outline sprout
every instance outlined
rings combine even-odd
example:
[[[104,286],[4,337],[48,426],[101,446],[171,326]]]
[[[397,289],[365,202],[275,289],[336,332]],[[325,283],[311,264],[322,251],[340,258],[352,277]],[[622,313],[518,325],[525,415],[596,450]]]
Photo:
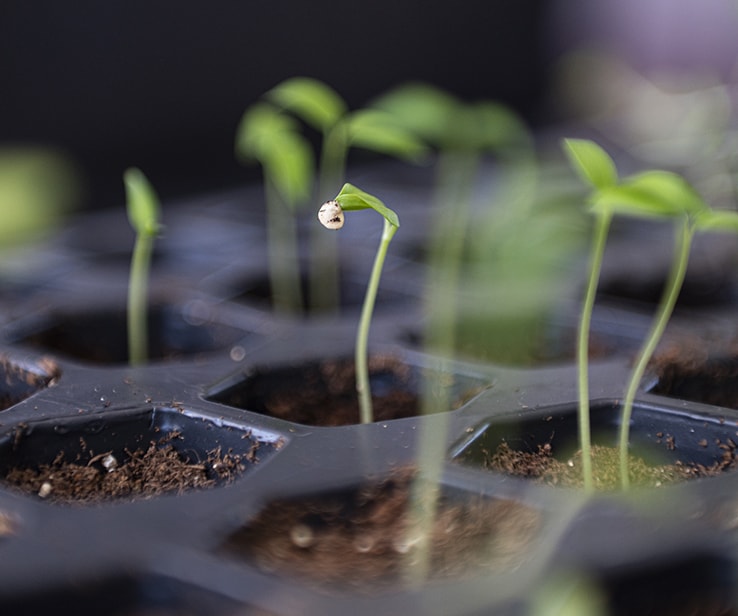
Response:
[[[148,279],[154,240],[161,230],[159,200],[153,188],[139,169],[131,168],[124,173],[124,181],[127,197],[127,212],[129,220],[136,233],[136,238],[132,258],[130,271],[127,316],[129,359],[131,365],[143,364],[148,356],[147,306]]]
[[[396,213],[377,198],[346,182],[336,198],[321,205],[318,215],[319,220],[326,228],[337,230],[343,226],[344,212],[368,209],[373,209],[383,216],[384,222],[383,232],[375,258],[363,304],[355,345],[356,389],[358,394],[361,423],[373,423],[373,415],[368,366],[368,335],[381,274],[389,243],[399,227],[399,219]]]

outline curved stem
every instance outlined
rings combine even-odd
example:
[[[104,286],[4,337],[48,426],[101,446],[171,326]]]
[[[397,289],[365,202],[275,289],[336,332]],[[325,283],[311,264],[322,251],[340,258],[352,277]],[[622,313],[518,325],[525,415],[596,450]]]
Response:
[[[364,300],[356,338],[355,353],[356,386],[359,402],[361,423],[373,423],[373,414],[368,365],[368,341],[369,329],[382,270],[389,244],[398,228],[385,219],[381,240],[377,251]]]
[[[628,451],[630,424],[636,392],[645,372],[647,366],[661,338],[672,313],[684,280],[687,268],[694,229],[686,215],[683,222],[678,228],[675,239],[674,259],[667,283],[658,306],[655,318],[648,335],[640,351],[627,388],[623,404],[622,416],[619,434],[619,461],[621,485],[624,490],[629,489],[628,456]]]
[[[596,218],[590,257],[590,271],[579,326],[577,350],[578,380],[579,399],[578,414],[580,446],[582,457],[583,485],[586,492],[593,491],[593,481],[591,447],[590,414],[590,407],[588,373],[588,363],[589,335],[591,320],[606,241],[612,216],[610,212],[598,214]]]
[[[148,357],[147,299],[148,291],[148,278],[151,256],[153,249],[154,237],[139,232],[136,237],[132,258],[129,279],[129,286],[127,312],[127,324],[129,363],[134,366],[145,363]]]

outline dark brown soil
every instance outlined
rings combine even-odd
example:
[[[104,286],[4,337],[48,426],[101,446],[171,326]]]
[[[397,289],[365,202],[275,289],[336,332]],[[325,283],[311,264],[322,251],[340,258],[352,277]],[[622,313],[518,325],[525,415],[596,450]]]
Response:
[[[360,420],[354,362],[346,359],[333,359],[308,364],[274,369],[249,376],[244,382],[214,397],[218,402],[276,417],[296,423],[315,426],[337,426],[359,424]],[[369,358],[369,368],[375,421],[382,421],[418,415],[420,411],[416,384],[412,380],[412,368],[394,356],[376,355]]]
[[[530,478],[537,482],[553,486],[574,487],[582,487],[581,451],[577,451],[570,459],[564,461],[553,458],[551,445],[539,445],[536,452],[515,451],[503,441],[494,452],[485,451],[484,467],[489,469],[515,476]],[[722,459],[709,467],[699,464],[678,462],[668,465],[650,465],[642,459],[631,455],[629,459],[629,475],[632,486],[655,487],[691,479],[718,475],[728,470],[735,469],[738,464],[734,445],[725,445]],[[614,447],[592,446],[592,463],[595,488],[599,490],[615,490],[620,488],[619,457],[618,449]]]
[[[192,464],[170,443],[181,436],[176,431],[157,441],[151,441],[147,449],[126,450],[123,459],[116,458],[111,452],[94,453],[83,444],[83,453],[73,461],[66,461],[62,451],[51,464],[42,464],[35,468],[11,468],[1,482],[27,493],[33,494],[50,502],[65,504],[92,504],[122,499],[127,500],[149,498],[168,493],[180,494],[190,489],[211,487],[231,481],[245,470],[244,462],[253,461],[255,450],[241,456],[228,452],[224,453],[218,448],[210,452],[204,461]]]
[[[233,557],[255,563],[264,570],[301,579],[327,592],[349,591],[370,593],[401,585],[409,567],[416,563],[418,535],[412,533],[409,509],[413,472],[403,471],[384,481],[368,484],[356,490],[293,501],[278,501],[270,504],[254,519],[231,536],[222,547],[223,552]],[[520,503],[506,500],[457,499],[441,496],[430,536],[430,579],[453,578],[476,571],[483,574],[512,569],[522,564],[539,530],[541,521],[539,513]]]

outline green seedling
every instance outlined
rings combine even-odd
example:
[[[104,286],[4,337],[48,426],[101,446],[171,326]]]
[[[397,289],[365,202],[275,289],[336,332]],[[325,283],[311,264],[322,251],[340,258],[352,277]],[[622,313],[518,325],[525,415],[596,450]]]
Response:
[[[245,162],[257,161],[262,164],[267,215],[268,253],[269,271],[273,305],[278,312],[297,315],[303,307],[298,254],[298,242],[295,217],[298,208],[309,201],[314,174],[314,164],[312,150],[306,138],[301,134],[295,121],[270,105],[262,102],[254,105],[246,111],[237,129],[236,154]]]
[[[321,134],[322,142],[319,160],[318,198],[321,202],[329,198],[344,181],[346,164],[349,150],[355,147],[408,160],[416,161],[426,153],[425,145],[388,113],[374,109],[364,109],[349,111],[347,104],[340,95],[327,85],[315,79],[304,77],[295,77],[282,82],[264,95],[266,99],[281,109],[293,114]],[[310,285],[311,304],[314,309],[325,310],[336,309],[339,300],[337,244],[322,233],[312,235]]]
[[[136,235],[130,270],[127,316],[129,359],[131,365],[139,365],[147,362],[148,354],[147,302],[149,273],[154,241],[161,230],[159,200],[154,190],[142,172],[136,168],[130,168],[124,172],[124,181],[127,198],[127,215]]]
[[[650,329],[638,353],[625,393],[619,434],[619,469],[622,489],[629,489],[628,457],[630,425],[636,392],[647,367],[671,317],[685,277],[694,233],[710,220],[714,220],[708,206],[687,182],[680,176],[666,171],[647,171],[625,180],[619,185],[603,191],[593,202],[593,210],[608,209],[618,213],[661,218],[675,218],[675,241],[672,265]]]
[[[456,343],[460,269],[468,240],[471,203],[471,192],[482,156],[492,153],[500,159],[508,158],[521,144],[527,142],[527,131],[514,113],[503,106],[493,102],[466,103],[436,87],[421,83],[410,83],[389,92],[373,102],[372,106],[390,114],[424,141],[437,150],[433,211],[433,230],[430,245],[427,287],[429,291],[425,299],[427,326],[424,333],[424,345],[438,357],[438,372],[449,373],[449,359],[453,354]],[[409,584],[417,586],[427,578],[430,566],[430,534],[436,515],[447,434],[448,409],[452,406],[447,386],[438,387],[438,379],[424,379],[422,395],[422,413],[427,414],[441,414],[431,428],[424,427],[419,436],[418,466],[423,470],[423,480],[413,484],[408,542],[414,545],[405,574]]]
[[[676,220],[675,246],[672,266],[651,327],[637,356],[625,393],[619,435],[619,460],[621,484],[625,490],[629,487],[628,464],[628,448],[630,424],[635,396],[648,364],[665,330],[674,308],[685,277],[693,236],[697,230],[738,228],[738,215],[728,212],[713,212],[685,179],[674,173],[657,170],[646,171],[619,181],[613,161],[597,144],[586,140],[564,140],[564,148],[573,166],[592,189],[589,200],[596,222],[589,276],[578,340],[580,438],[584,462],[589,462],[584,478],[585,488],[591,489],[592,483],[589,447],[589,399],[587,381],[588,338],[592,308],[609,224],[614,214],[637,217]]]
[[[370,276],[365,296],[356,337],[355,354],[356,386],[358,397],[361,423],[373,423],[373,414],[368,365],[368,336],[378,288],[384,262],[390,242],[399,227],[399,219],[396,213],[377,198],[348,183],[346,183],[336,197],[322,205],[318,214],[319,221],[327,228],[334,230],[340,229],[344,223],[344,212],[373,209],[383,217],[384,222],[383,231]]]

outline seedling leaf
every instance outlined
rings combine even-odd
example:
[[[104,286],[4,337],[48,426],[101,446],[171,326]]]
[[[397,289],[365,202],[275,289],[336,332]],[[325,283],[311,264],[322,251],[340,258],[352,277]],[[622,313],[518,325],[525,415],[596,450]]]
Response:
[[[427,153],[427,149],[424,143],[413,134],[403,127],[399,123],[391,114],[382,111],[368,109],[354,112],[347,119],[347,129],[349,141],[352,145],[405,159],[417,160]]]
[[[604,189],[615,185],[618,179],[616,167],[611,157],[601,147],[591,140],[579,139],[563,139],[562,147],[573,168],[584,182],[597,189]]]
[[[127,212],[130,223],[138,235],[154,237],[161,231],[160,218],[160,207],[159,200],[153,188],[144,175],[138,168],[128,168],[124,174],[124,181],[127,197]]]
[[[609,187],[599,191],[593,198],[593,210],[609,209],[612,213],[647,218],[659,218],[687,214],[693,215],[708,208],[696,191],[679,175],[665,171],[647,171],[626,179],[619,185]]]
[[[281,83],[266,93],[265,97],[277,105],[295,114],[309,125],[321,131],[325,132],[337,123],[347,112],[346,102],[331,88],[318,80],[306,77],[295,77]]]
[[[370,194],[347,182],[335,198],[343,210],[348,211],[356,211],[366,209],[373,209],[383,216],[390,224],[396,228],[400,226],[399,219],[396,213],[385,205],[381,200]]]
[[[259,161],[263,166],[267,176],[287,206],[294,209],[299,203],[304,202],[309,198],[314,166],[313,153],[308,141],[299,131],[298,123],[267,103],[256,103],[245,113],[238,127],[236,142],[236,153],[245,161]]]
[[[453,132],[451,128],[454,122],[454,111],[460,106],[460,102],[449,94],[431,85],[423,83],[410,83],[395,89],[375,100],[371,107],[386,111],[396,118],[399,123],[419,136],[427,142],[442,147],[446,146],[449,139]]]
[[[695,220],[695,228],[700,231],[724,231],[738,233],[738,212],[722,210],[723,211],[708,210],[699,214]]]

